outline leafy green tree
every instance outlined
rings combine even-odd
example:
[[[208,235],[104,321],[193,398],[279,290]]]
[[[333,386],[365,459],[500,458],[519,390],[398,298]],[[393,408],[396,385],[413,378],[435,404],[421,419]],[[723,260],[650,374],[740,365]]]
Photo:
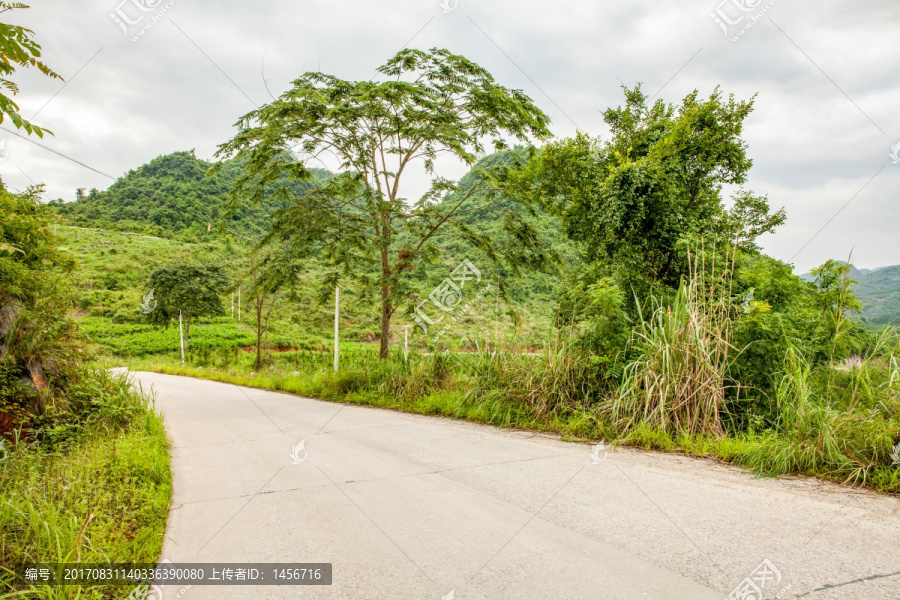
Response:
[[[675,289],[690,267],[684,243],[710,237],[750,248],[755,238],[784,222],[783,211],[770,215],[767,200],[743,191],[736,195],[733,211],[725,211],[721,192],[724,185],[742,185],[753,162],[746,156],[746,145],[741,137],[743,123],[752,110],[753,101],[725,100],[718,89],[704,101],[695,90],[676,107],[659,100],[651,105],[639,86],[625,90],[626,105],[604,112],[604,119],[611,129],[611,137],[606,143],[581,135],[547,145],[524,166],[507,174],[505,180],[506,192],[528,202],[541,205],[564,218],[569,236],[582,244],[588,262],[601,262],[625,284],[645,298],[652,287],[659,284]]]
[[[282,245],[273,244],[266,247],[257,249],[250,257],[250,267],[247,275],[250,280],[250,287],[247,295],[253,305],[256,335],[256,351],[255,370],[260,370],[263,364],[262,349],[262,342],[269,328],[269,322],[283,288],[289,288],[295,280],[294,274],[298,267],[292,263],[289,254]]]
[[[790,265],[755,252],[739,251],[736,260],[733,292],[741,307],[739,318],[735,321],[734,338],[735,346],[741,349],[740,357],[730,365],[729,375],[733,382],[740,382],[740,388],[735,387],[731,389],[728,419],[736,428],[773,426],[777,415],[776,388],[783,375],[781,367],[790,348],[796,348],[809,357],[823,346],[816,331],[821,315],[816,299],[816,286],[795,275]]]
[[[175,264],[159,268],[151,274],[149,284],[157,304],[148,314],[149,321],[158,325],[167,326],[173,321],[177,321],[181,311],[185,327],[185,344],[189,344],[191,323],[194,317],[213,316],[225,314],[220,296],[230,288],[230,280],[219,266],[211,265]]]
[[[8,78],[20,67],[29,68],[34,67],[46,76],[57,79],[62,78],[40,61],[41,47],[33,38],[34,34],[32,30],[19,26],[0,23],[0,90],[6,90],[9,95],[0,91],[0,123],[3,123],[6,117],[10,118],[17,128],[24,128],[29,134],[33,133],[42,138],[45,132],[53,135],[51,131],[39,127],[22,118],[17,104],[11,98],[19,93],[18,86]],[[0,2],[0,14],[12,10],[29,8],[26,4],[15,2]]]
[[[740,317],[735,322],[735,346],[741,349],[740,357],[731,364],[729,371],[730,378],[742,386],[729,407],[729,418],[740,428],[754,423],[757,429],[776,424],[780,411],[776,403],[777,387],[791,365],[784,360],[793,355],[800,356],[814,366],[816,374],[826,373],[829,380],[834,374],[830,366],[854,354],[864,354],[866,348],[875,341],[870,334],[851,320],[851,315],[861,308],[853,293],[849,265],[836,261],[829,261],[812,271],[813,281],[806,281],[795,275],[790,265],[756,252],[741,251],[737,257],[733,290],[737,299],[743,299]]]
[[[69,315],[71,299],[67,276],[74,262],[58,249],[49,227],[50,216],[46,207],[39,202],[42,186],[31,186],[23,193],[9,193],[0,179],[0,391],[0,401],[5,404],[12,388],[6,379],[24,370],[28,372],[36,388],[41,389],[47,385],[47,375],[60,373],[77,362],[81,347],[74,322]],[[8,117],[16,127],[39,136],[51,132],[34,125],[20,115],[18,106],[10,97],[19,94],[19,87],[9,78],[20,67],[29,68],[34,67],[51,78],[61,78],[40,61],[41,48],[33,39],[34,31],[20,26],[0,23],[0,124]],[[0,2],[0,13],[29,7],[19,2]],[[43,406],[30,407],[37,413]]]
[[[717,233],[727,242],[743,250],[751,252],[759,252],[760,248],[755,242],[758,237],[773,230],[785,222],[786,216],[783,208],[771,214],[767,196],[755,196],[750,192],[742,190],[733,196],[734,203],[731,209],[724,213],[719,221]]]
[[[830,260],[811,271],[819,292],[816,299],[822,315],[818,330],[819,336],[831,346],[814,358],[819,360],[836,361],[844,359],[855,353],[860,353],[870,339],[862,328],[851,320],[850,316],[861,311],[862,305],[856,297],[853,287],[857,282],[850,277],[852,265],[834,260]]]
[[[602,360],[604,364],[612,364],[616,356],[627,343],[630,330],[630,323],[624,307],[626,303],[626,296],[611,276],[597,275],[596,271],[602,271],[601,265],[595,264],[578,269],[573,269],[559,293],[559,324],[564,327],[568,325],[577,331],[580,345]]]
[[[60,373],[76,362],[82,348],[70,311],[72,298],[68,276],[75,262],[57,247],[56,239],[51,230],[51,217],[46,206],[40,202],[42,187],[32,187],[22,193],[10,193],[0,182],[0,370],[15,376],[27,372],[38,390],[48,385],[47,376]],[[8,382],[0,381],[0,387],[8,386]]]
[[[466,226],[461,219],[477,192],[488,187],[484,181],[460,194],[454,203],[438,202],[441,198],[460,190],[458,184],[437,175],[435,161],[441,156],[451,156],[473,165],[489,139],[497,150],[505,147],[505,137],[523,141],[549,137],[548,119],[523,92],[500,87],[486,70],[463,57],[442,49],[426,51],[404,49],[378,69],[384,81],[346,81],[321,73],[304,73],[282,97],[244,116],[237,124],[239,131],[233,139],[219,147],[219,158],[236,155],[246,163],[246,174],[239,179],[232,195],[235,208],[244,198],[257,205],[270,194],[286,207],[276,213],[270,239],[282,239],[335,264],[329,284],[336,282],[339,267],[357,277],[374,271],[381,307],[381,357],[388,357],[391,317],[402,302],[404,277],[422,260],[435,257],[439,238],[452,232],[498,260],[517,261],[494,252],[490,237]],[[340,171],[315,190],[298,196],[286,182],[310,179],[310,164],[324,153],[340,160]],[[496,207],[496,218],[526,244],[537,238],[516,212],[516,208]],[[418,200],[406,198],[401,183],[418,167],[432,179],[430,189]],[[286,151],[297,150],[299,159]]]

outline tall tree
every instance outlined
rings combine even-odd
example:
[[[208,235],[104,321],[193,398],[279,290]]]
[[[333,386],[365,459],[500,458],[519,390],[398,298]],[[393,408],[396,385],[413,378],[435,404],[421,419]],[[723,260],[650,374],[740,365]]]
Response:
[[[250,255],[250,266],[248,274],[251,283],[248,295],[252,302],[254,310],[256,335],[256,353],[255,368],[258,372],[262,367],[262,342],[268,330],[270,318],[278,300],[279,294],[283,288],[290,287],[294,280],[293,273],[295,267],[287,253],[283,252],[283,248],[275,244],[259,248]]]
[[[628,287],[642,293],[657,284],[677,288],[680,278],[688,273],[689,263],[684,244],[702,237],[711,237],[752,250],[755,238],[785,221],[783,211],[770,214],[767,199],[742,190],[735,196],[735,208],[726,212],[722,196],[723,185],[742,185],[752,164],[741,136],[743,123],[753,109],[753,99],[739,102],[732,97],[723,98],[718,88],[704,101],[695,90],[676,107],[659,100],[651,105],[639,86],[625,90],[626,105],[605,111],[604,118],[611,130],[611,137],[604,142],[582,135],[547,145],[526,164],[506,176],[507,194],[544,206],[564,218],[570,238],[582,244],[588,261],[602,263]]]
[[[148,314],[149,320],[159,325],[167,326],[182,313],[185,326],[185,341],[189,344],[191,324],[194,317],[222,315],[224,311],[220,297],[230,286],[229,279],[220,267],[215,265],[200,265],[176,264],[159,268],[152,273],[149,282],[157,304]]]
[[[282,97],[242,117],[235,138],[219,147],[220,159],[236,155],[246,160],[247,170],[233,190],[233,208],[245,198],[257,204],[270,193],[283,200],[285,207],[276,214],[270,239],[280,238],[334,263],[334,280],[340,267],[356,275],[367,268],[376,270],[381,308],[381,358],[388,357],[391,317],[400,304],[403,274],[424,258],[436,253],[436,234],[454,232],[498,260],[514,260],[495,252],[489,238],[467,227],[460,218],[469,208],[470,199],[487,186],[486,180],[456,196],[453,202],[437,202],[460,187],[436,172],[436,159],[450,155],[471,166],[484,151],[486,142],[501,150],[509,138],[522,142],[549,137],[548,119],[523,92],[500,86],[484,68],[444,49],[420,50],[404,49],[378,69],[384,81],[346,81],[321,73],[304,73]],[[339,171],[316,190],[300,195],[291,191],[290,182],[310,178],[309,164],[325,153],[338,158]],[[497,216],[517,238],[526,241],[537,238],[513,208],[498,207]],[[430,189],[416,201],[407,198],[401,185],[417,167],[431,179]]]
[[[61,77],[40,61],[41,47],[33,38],[34,34],[32,30],[19,26],[0,23],[0,89],[9,92],[9,95],[0,90],[0,122],[2,124],[7,116],[11,119],[17,128],[24,128],[29,134],[33,133],[42,138],[45,132],[52,134],[49,130],[40,128],[20,116],[18,106],[11,98],[20,92],[18,86],[8,78],[20,67],[29,68],[36,68],[45,75],[52,78],[61,79]],[[0,2],[0,14],[13,10],[30,8],[22,2]]]

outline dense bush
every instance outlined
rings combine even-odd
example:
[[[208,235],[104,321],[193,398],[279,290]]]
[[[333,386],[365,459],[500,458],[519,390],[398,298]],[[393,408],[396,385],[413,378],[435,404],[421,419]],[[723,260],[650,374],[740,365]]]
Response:
[[[21,425],[30,426],[30,417],[43,415],[46,411],[65,411],[67,384],[78,372],[83,355],[83,343],[70,312],[73,300],[68,275],[74,265],[72,259],[57,248],[55,237],[50,228],[51,219],[46,206],[40,203],[41,189],[36,187],[18,194],[10,193],[0,182],[0,389],[0,436]]]

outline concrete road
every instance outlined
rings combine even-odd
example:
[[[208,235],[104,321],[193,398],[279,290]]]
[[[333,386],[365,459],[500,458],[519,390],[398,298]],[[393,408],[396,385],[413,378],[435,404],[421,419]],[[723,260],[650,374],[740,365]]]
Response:
[[[333,562],[333,585],[326,587],[245,587],[195,586],[187,590],[166,586],[165,598],[304,598],[452,600],[616,599],[715,600],[742,598],[775,598],[898,600],[900,596],[900,499],[807,479],[758,479],[741,470],[712,461],[625,449],[614,452],[524,432],[319,401],[207,381],[145,373],[135,375],[145,389],[153,386],[172,440],[173,500],[162,558],[176,562]]]

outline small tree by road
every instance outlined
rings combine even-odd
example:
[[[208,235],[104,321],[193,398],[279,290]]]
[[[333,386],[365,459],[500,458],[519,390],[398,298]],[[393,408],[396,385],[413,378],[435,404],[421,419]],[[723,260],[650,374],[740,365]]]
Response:
[[[220,267],[212,265],[175,264],[156,269],[150,277],[149,285],[153,291],[157,305],[148,315],[150,322],[167,327],[173,320],[177,320],[181,310],[185,326],[185,343],[189,344],[191,323],[194,317],[213,316],[225,314],[220,296],[229,289],[230,280]]]

